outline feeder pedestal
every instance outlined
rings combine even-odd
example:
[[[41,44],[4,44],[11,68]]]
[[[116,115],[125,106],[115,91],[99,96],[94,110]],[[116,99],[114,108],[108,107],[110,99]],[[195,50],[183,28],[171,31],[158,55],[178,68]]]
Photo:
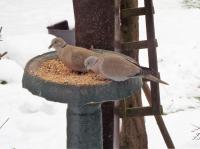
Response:
[[[133,94],[141,88],[142,82],[141,78],[137,78],[131,79],[121,82],[116,82],[112,81],[106,82],[102,84],[90,85],[78,85],[62,84],[47,80],[42,79],[34,74],[43,62],[49,60],[58,58],[57,57],[55,52],[49,52],[34,58],[27,63],[24,73],[22,83],[24,88],[26,88],[31,92],[36,95],[46,98],[47,100],[64,103],[68,103],[67,116],[67,148],[72,149],[103,149],[102,132],[102,120],[101,103],[108,101],[120,100]]]
[[[100,104],[97,104],[93,105],[87,105],[77,106],[69,105],[67,111],[67,146],[72,148],[83,149],[94,149],[92,148],[98,149],[102,149],[102,128],[101,124],[102,120],[101,110],[101,106]]]

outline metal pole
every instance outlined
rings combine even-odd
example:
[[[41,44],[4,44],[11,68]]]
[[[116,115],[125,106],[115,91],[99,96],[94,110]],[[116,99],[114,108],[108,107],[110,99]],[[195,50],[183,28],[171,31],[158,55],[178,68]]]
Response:
[[[102,119],[101,108],[100,104],[90,105],[81,105],[83,106],[71,105],[69,103],[67,111],[67,148],[70,149],[103,149],[102,132]]]

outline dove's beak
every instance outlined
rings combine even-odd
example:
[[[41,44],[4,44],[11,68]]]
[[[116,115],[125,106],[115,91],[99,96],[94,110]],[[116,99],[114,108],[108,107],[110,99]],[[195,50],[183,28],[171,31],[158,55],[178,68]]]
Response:
[[[87,66],[86,69],[88,71],[93,71],[91,66]]]
[[[53,45],[52,43],[48,48],[49,49],[51,49]]]

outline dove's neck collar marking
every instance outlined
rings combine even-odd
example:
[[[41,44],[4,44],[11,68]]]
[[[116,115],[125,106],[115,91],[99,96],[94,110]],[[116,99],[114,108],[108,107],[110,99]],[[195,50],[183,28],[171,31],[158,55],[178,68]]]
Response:
[[[67,46],[67,44],[65,44],[60,48],[63,48]]]
[[[97,58],[94,64],[95,65],[99,62],[99,58]]]

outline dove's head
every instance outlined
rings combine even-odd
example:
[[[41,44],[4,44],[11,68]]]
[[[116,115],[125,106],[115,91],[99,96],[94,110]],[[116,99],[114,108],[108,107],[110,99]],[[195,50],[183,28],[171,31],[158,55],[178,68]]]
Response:
[[[49,49],[53,47],[53,48],[57,50],[61,48],[64,48],[67,44],[66,43],[62,38],[58,37],[56,38],[54,38],[51,42],[50,46],[48,47]]]
[[[89,56],[89,57],[85,59],[84,64],[84,65],[88,71],[89,70],[95,71],[95,68],[98,61],[99,60],[98,57],[94,56]]]

